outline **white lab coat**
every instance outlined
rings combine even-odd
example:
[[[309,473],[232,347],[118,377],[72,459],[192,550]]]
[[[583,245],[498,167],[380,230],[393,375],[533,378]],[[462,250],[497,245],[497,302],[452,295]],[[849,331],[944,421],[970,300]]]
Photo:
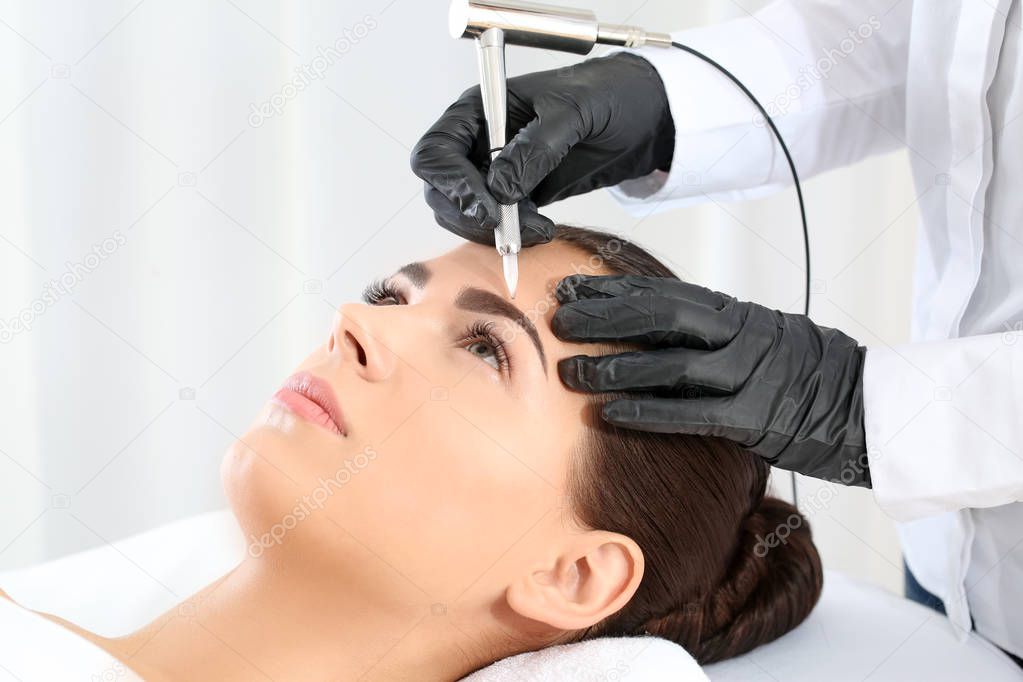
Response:
[[[802,178],[901,146],[909,149],[921,216],[916,266],[913,342],[898,348],[870,347],[866,356],[864,382],[868,454],[875,496],[880,506],[899,521],[906,561],[923,586],[944,600],[952,623],[966,631],[971,625],[1002,648],[1023,656],[1023,401],[1023,57],[1019,0],[866,0],[842,2],[783,0],[752,16],[709,27],[673,33],[675,40],[699,49],[732,70],[767,107],[789,145]],[[676,149],[671,169],[622,184],[610,190],[621,203],[639,213],[666,209],[706,199],[745,199],[772,192],[791,183],[784,155],[746,98],[717,71],[680,50],[640,49],[664,81],[676,129]]]

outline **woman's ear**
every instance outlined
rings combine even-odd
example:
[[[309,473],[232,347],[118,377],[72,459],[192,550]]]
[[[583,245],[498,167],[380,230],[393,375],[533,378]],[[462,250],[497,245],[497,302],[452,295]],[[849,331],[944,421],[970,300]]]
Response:
[[[570,540],[561,553],[550,560],[550,565],[538,567],[515,581],[507,588],[506,597],[511,608],[520,615],[544,623],[561,630],[577,630],[593,625],[621,609],[633,596],[643,576],[644,558],[639,546],[628,536],[605,531],[586,531]]]

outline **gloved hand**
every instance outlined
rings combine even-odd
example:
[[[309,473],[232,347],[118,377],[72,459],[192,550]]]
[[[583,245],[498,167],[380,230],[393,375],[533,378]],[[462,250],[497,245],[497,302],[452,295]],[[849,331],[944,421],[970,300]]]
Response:
[[[674,148],[674,128],[663,84],[654,68],[645,59],[629,53],[616,53],[608,57],[593,59],[568,67],[508,79],[508,143],[491,164],[479,86],[467,90],[422,137],[411,153],[412,170],[425,181],[426,199],[440,225],[462,237],[479,243],[492,244],[500,215],[498,205],[520,202],[521,243],[527,246],[551,241],[554,223],[537,212],[537,206],[669,168]]]
[[[574,356],[559,362],[559,374],[568,387],[588,391],[641,391],[655,394],[613,400],[603,407],[603,418],[618,426],[643,430],[717,436],[735,441],[778,467],[835,482],[870,487],[864,427],[862,372],[866,350],[840,331],[815,325],[807,316],[783,313],[674,279],[628,276],[599,277],[573,276],[563,280],[556,291],[561,304],[552,321],[553,330],[563,340],[635,343],[655,348],[600,357]]]

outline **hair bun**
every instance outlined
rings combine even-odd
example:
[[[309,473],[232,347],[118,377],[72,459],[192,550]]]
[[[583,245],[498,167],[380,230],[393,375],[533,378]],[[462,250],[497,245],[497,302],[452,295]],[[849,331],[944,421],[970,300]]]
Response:
[[[699,651],[693,654],[702,662],[711,662],[736,656],[775,639],[794,628],[808,616],[819,598],[823,581],[822,567],[807,520],[792,504],[776,498],[764,497],[742,524],[736,552],[718,588],[710,593],[704,603]]]

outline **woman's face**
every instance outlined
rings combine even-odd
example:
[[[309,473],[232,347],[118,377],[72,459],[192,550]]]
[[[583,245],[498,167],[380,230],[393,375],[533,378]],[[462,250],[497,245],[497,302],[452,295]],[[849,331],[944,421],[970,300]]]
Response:
[[[499,257],[492,248],[467,243],[437,258],[405,267],[368,291],[369,303],[342,305],[324,341],[296,370],[334,397],[341,414],[343,434],[336,433],[328,417],[301,396],[302,380],[270,402],[255,424],[226,454],[222,470],[225,486],[253,556],[300,556],[309,571],[323,567],[367,593],[378,589],[382,599],[415,599],[427,604],[451,604],[499,597],[506,584],[566,534],[579,533],[565,504],[567,464],[591,414],[586,396],[568,391],[558,378],[557,359],[595,349],[559,341],[549,329],[555,306],[554,287],[567,274],[594,271],[592,257],[558,242],[521,252],[518,298],[507,299]]]

